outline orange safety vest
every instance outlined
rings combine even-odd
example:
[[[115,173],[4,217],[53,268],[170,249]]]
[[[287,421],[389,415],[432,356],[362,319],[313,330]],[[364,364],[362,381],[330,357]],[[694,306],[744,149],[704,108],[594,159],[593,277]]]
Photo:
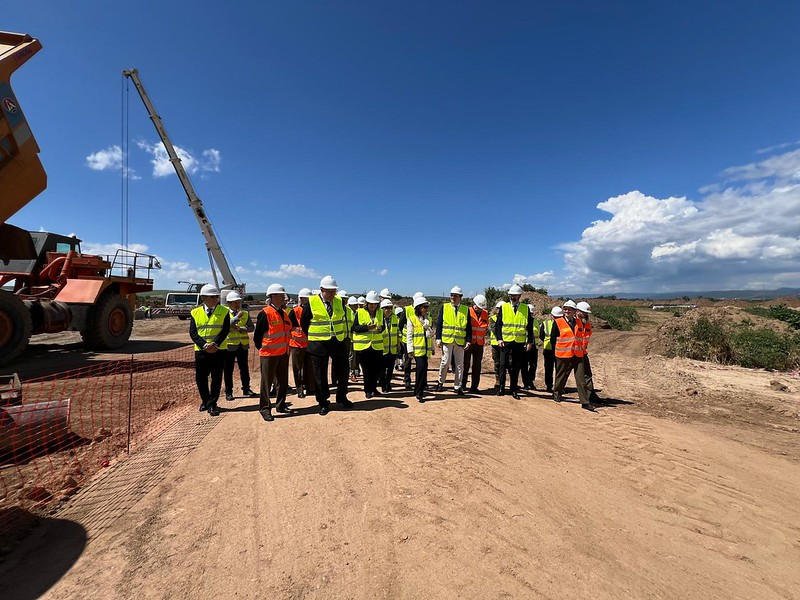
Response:
[[[308,338],[300,326],[301,318],[303,307],[301,306],[296,306],[291,310],[293,310],[298,326],[291,329],[291,338],[289,342],[290,347],[301,348],[306,348],[308,345]]]
[[[488,328],[488,311],[480,309],[480,316],[476,315],[475,305],[469,309],[469,314],[471,319],[472,343],[482,346],[485,344],[485,340]]]
[[[287,353],[289,345],[291,327],[291,322],[285,310],[282,317],[278,310],[268,304],[263,310],[266,314],[268,322],[268,327],[263,336],[261,347],[259,352],[260,356],[280,356]]]
[[[586,322],[583,322],[583,347],[584,355],[588,354],[588,350],[589,340],[592,334],[592,327],[591,323],[587,320]]]
[[[570,326],[565,317],[559,317],[554,321],[559,330],[559,335],[556,340],[555,354],[556,358],[566,359],[574,357],[584,357],[583,326],[580,319],[576,319],[574,331]]]

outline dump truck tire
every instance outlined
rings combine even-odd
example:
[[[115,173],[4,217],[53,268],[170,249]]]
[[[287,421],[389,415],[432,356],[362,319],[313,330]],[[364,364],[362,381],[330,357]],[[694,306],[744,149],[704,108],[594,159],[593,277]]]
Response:
[[[18,357],[27,347],[32,331],[32,322],[30,313],[24,303],[15,295],[9,292],[0,290],[0,366],[7,364]]]
[[[89,314],[87,328],[80,333],[86,346],[92,349],[116,349],[126,344],[129,339],[133,325],[133,314],[129,304],[126,299],[117,293],[111,292],[102,295]]]

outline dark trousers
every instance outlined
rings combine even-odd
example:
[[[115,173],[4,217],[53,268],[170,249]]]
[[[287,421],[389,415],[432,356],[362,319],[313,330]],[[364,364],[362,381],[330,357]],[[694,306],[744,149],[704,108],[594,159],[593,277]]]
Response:
[[[242,385],[242,391],[250,390],[250,376],[248,358],[248,347],[238,344],[235,350],[227,349],[224,370],[224,377],[225,391],[226,395],[233,393],[233,373],[235,364],[238,362],[240,377]]]
[[[463,372],[461,386],[462,389],[467,389],[467,377],[470,370],[470,364],[472,368],[470,390],[477,390],[479,386],[481,374],[482,361],[484,349],[484,345],[473,344],[464,352],[464,359]]]
[[[554,350],[550,349],[543,349],[544,369],[544,378],[547,391],[553,391],[554,371],[556,359]]]
[[[394,367],[397,355],[393,354],[384,354],[382,357],[382,370],[380,380],[382,391],[387,392],[391,391],[391,383],[393,375]]]
[[[285,405],[288,381],[289,353],[278,356],[260,356],[260,371],[261,375],[259,409],[262,412],[270,412],[272,407],[270,392],[271,383],[276,380],[277,386],[275,403],[278,408],[283,408]]]
[[[428,356],[414,356],[415,368],[414,395],[418,398],[422,397],[427,386]]]
[[[519,376],[524,358],[525,351],[523,343],[517,342],[506,342],[500,353],[501,358],[500,373],[500,388],[506,390],[506,374],[509,373],[511,378],[510,387],[511,392],[518,391],[519,387]]]
[[[594,388],[593,381],[593,376],[589,358],[587,353],[584,357],[584,372],[587,390],[590,398],[596,395]]]
[[[413,355],[410,355],[407,350],[407,345],[406,350],[403,355],[403,360],[402,364],[403,368],[403,380],[405,385],[411,385],[411,373],[412,369]]]
[[[219,350],[213,353],[208,353],[203,351],[195,352],[195,360],[196,382],[201,400],[201,405],[206,406],[216,406],[218,401],[222,385],[223,373],[226,357],[226,350]],[[210,374],[211,384],[209,390],[209,376]]]
[[[533,388],[538,364],[538,350],[535,346],[529,351],[524,351],[524,356],[522,370],[521,369],[523,385],[527,388]]]
[[[576,386],[581,404],[589,404],[589,394],[586,383],[584,364],[584,357],[572,357],[565,359],[557,358],[556,365],[556,375],[554,393],[560,396],[562,395],[568,378],[573,371],[575,375]]]
[[[291,347],[290,352],[292,369],[295,387],[299,393],[301,389],[305,392],[314,393],[314,384],[312,372],[310,356],[306,353],[306,348]]]
[[[368,348],[357,352],[359,361],[361,365],[363,374],[364,388],[365,393],[371,394],[377,391],[377,386],[382,370],[382,351],[376,350],[372,348]]]
[[[319,405],[329,405],[330,387],[328,379],[328,370],[329,362],[331,363],[332,373],[336,379],[336,401],[342,401],[347,399],[348,381],[348,360],[347,349],[344,342],[331,340],[318,344],[323,353],[316,353],[311,355],[311,361],[315,387],[315,396]]]
[[[491,346],[492,358],[494,366],[495,384],[495,388],[499,388],[500,384],[500,370],[502,365],[501,356],[501,350],[498,345]]]

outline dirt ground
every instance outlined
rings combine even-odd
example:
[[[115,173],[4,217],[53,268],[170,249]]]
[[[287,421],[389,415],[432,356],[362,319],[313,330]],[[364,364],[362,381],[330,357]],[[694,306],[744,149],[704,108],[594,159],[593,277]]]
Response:
[[[53,582],[45,598],[610,598],[800,598],[800,381],[796,376],[647,355],[648,343],[662,316],[643,312],[643,324],[634,332],[596,331],[590,352],[597,385],[612,403],[591,415],[574,403],[557,404],[535,391],[518,400],[488,394],[458,399],[449,391],[422,405],[404,392],[366,401],[358,384],[349,395],[357,404],[350,412],[335,409],[323,418],[314,412],[312,399],[290,398],[302,414],[264,423],[255,411],[257,399],[237,402],[199,444],[124,515],[77,550],[75,563],[62,568],[52,553],[65,552],[44,530],[37,542],[20,549],[0,566],[0,579],[9,598],[31,598],[44,580]],[[150,339],[180,340],[186,325],[157,321],[136,323],[135,338],[142,345]],[[543,388],[541,366],[536,385]]]

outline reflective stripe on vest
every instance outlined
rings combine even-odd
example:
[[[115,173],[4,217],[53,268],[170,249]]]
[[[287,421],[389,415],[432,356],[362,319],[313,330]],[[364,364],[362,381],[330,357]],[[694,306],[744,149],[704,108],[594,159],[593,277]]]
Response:
[[[311,342],[331,340],[334,336],[337,340],[342,340],[346,338],[346,328],[344,308],[341,297],[335,296],[332,301],[332,315],[328,315],[325,305],[320,295],[316,295],[311,297],[309,301],[312,312],[312,319],[309,326],[308,335],[308,340]]]
[[[191,316],[195,324],[196,329],[199,336],[208,343],[212,342],[222,329],[225,318],[229,316],[229,309],[221,305],[216,306],[210,317],[206,315],[205,305],[201,305],[191,310]],[[227,349],[227,338],[219,347],[220,350]],[[194,348],[196,352],[202,349],[195,344]]]
[[[466,324],[469,318],[469,310],[465,305],[460,305],[457,313],[455,307],[449,302],[442,307],[442,328],[441,341],[447,345],[454,342],[458,345],[464,345],[466,341]]]
[[[302,305],[296,306],[292,309],[294,313],[298,326],[291,329],[291,338],[289,343],[290,347],[302,348],[306,348],[308,344],[308,338],[299,325],[301,322],[301,318],[303,307]]]
[[[249,337],[247,331],[240,332],[235,329],[235,327],[246,328],[248,315],[247,311],[241,311],[242,313],[239,319],[235,321],[234,318],[236,313],[229,309],[231,329],[227,339],[227,345],[229,349],[234,348],[240,344],[245,348],[249,346]]]
[[[559,330],[559,335],[556,340],[555,355],[558,358],[566,359],[574,357],[583,357],[584,353],[583,348],[583,329],[580,320],[576,320],[574,331],[564,317],[559,317],[554,321]]]
[[[471,321],[472,338],[471,342],[478,345],[484,345],[487,333],[489,320],[488,312],[474,306],[469,309],[469,313]],[[480,317],[476,311],[480,311]]]
[[[352,333],[353,347],[354,351],[362,351],[371,348],[382,352],[384,340],[382,331],[373,330],[369,332]],[[383,326],[383,313],[377,308],[374,318],[370,317],[369,312],[363,308],[359,308],[356,314],[360,325],[365,325],[376,324],[380,327]]]
[[[543,322],[544,338],[543,348],[546,350],[552,350],[553,348],[551,340],[551,335],[554,322],[553,320],[548,320]]]
[[[266,315],[268,326],[264,333],[259,354],[262,356],[280,356],[286,354],[288,351],[292,328],[290,318],[284,309],[283,315],[276,309],[269,304],[263,310]]]
[[[392,314],[388,322],[384,319],[385,328],[383,334],[383,354],[385,355],[397,353],[399,336],[398,327],[398,315]]]
[[[413,325],[413,355],[421,357],[424,356],[432,357],[432,346],[430,340],[426,335],[421,321],[415,312],[409,318],[409,320]]]
[[[497,314],[492,314],[489,319],[489,337],[491,346],[498,346],[498,341],[495,335],[495,327],[497,318]]]
[[[592,326],[589,320],[583,322],[583,346],[584,354],[587,354],[588,352],[589,341],[592,334]]]
[[[501,334],[504,342],[516,342],[525,343],[527,340],[528,304],[519,304],[516,312],[510,303],[505,303],[502,307],[502,327]]]

